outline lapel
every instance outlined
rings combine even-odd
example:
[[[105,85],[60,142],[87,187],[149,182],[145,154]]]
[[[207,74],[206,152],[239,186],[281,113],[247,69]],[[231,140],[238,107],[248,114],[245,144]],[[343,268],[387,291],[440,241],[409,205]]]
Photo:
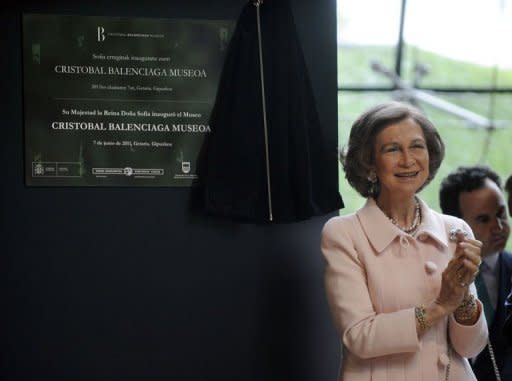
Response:
[[[377,205],[373,198],[368,198],[364,206],[355,213],[359,220],[363,230],[369,241],[377,253],[381,253],[401,232],[396,226],[391,223],[387,217]]]
[[[445,218],[445,216],[430,209],[426,203],[420,199],[420,203],[422,216],[422,222],[418,230],[415,235],[418,236],[423,235],[427,235],[439,244],[442,248],[447,248],[449,244],[449,232],[453,227],[448,224]]]

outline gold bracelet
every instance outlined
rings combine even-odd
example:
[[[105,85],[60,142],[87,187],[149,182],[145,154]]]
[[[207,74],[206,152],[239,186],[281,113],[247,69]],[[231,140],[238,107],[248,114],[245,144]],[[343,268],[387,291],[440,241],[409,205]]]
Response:
[[[468,296],[463,299],[462,303],[458,306],[454,312],[454,316],[456,320],[461,321],[466,321],[474,319],[475,315],[478,310],[477,303],[473,294],[469,294]]]
[[[419,305],[421,306],[415,307],[415,317],[419,325],[422,330],[426,330],[430,327],[430,323],[427,321],[426,316],[426,309],[423,305]]]

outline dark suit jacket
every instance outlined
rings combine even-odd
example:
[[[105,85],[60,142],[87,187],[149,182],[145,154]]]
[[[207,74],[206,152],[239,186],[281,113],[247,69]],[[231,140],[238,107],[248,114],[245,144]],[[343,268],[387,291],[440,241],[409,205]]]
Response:
[[[509,345],[503,331],[504,324],[506,317],[505,301],[511,290],[512,262],[512,253],[504,251],[500,253],[498,261],[498,282],[499,286],[498,295],[498,302],[496,311],[493,322],[488,322],[489,326],[489,337],[492,344],[500,373],[503,381],[512,381],[512,346]],[[496,379],[494,373],[492,364],[487,346],[478,356],[472,366],[476,376],[479,381],[492,381]]]

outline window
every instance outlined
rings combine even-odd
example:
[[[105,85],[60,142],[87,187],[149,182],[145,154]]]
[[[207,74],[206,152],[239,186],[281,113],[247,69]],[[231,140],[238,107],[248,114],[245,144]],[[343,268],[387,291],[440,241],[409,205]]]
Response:
[[[360,113],[371,105],[391,99],[410,99],[411,89],[419,90],[420,99],[412,98],[422,108],[437,127],[447,147],[446,157],[434,181],[422,191],[421,196],[432,208],[439,210],[438,192],[441,179],[459,165],[485,164],[492,168],[505,180],[512,172],[512,51],[509,47],[512,34],[512,0],[432,0],[427,2],[420,0],[385,0],[378,2],[366,0],[338,0],[338,123],[340,147],[346,144],[352,122]],[[356,211],[365,202],[349,185],[340,171],[340,187],[346,206],[342,214]],[[392,79],[398,76],[401,82]]]

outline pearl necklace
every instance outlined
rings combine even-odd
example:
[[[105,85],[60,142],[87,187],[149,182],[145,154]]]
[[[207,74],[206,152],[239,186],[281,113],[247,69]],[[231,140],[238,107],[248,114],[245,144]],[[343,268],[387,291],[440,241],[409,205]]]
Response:
[[[420,205],[417,199],[415,199],[415,214],[413,222],[409,227],[403,227],[394,219],[388,216],[388,218],[392,224],[393,224],[405,233],[410,234],[417,230],[421,222],[421,210]]]

